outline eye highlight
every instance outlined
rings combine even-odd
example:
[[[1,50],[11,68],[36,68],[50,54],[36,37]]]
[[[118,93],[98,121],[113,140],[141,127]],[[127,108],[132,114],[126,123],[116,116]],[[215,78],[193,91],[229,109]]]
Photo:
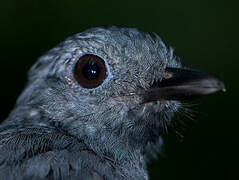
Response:
[[[88,54],[79,58],[78,61],[75,66],[74,71],[74,76],[77,81],[82,87],[87,88],[89,89],[98,87],[99,86],[103,83],[107,76],[107,70],[106,65],[104,60],[98,56],[90,54]]]

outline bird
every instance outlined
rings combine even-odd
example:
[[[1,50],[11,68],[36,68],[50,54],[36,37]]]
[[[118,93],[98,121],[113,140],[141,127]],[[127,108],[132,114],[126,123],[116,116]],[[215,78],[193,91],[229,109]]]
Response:
[[[155,33],[149,33],[133,28],[119,27],[114,26],[110,27],[95,27],[74,35],[68,38],[39,58],[29,71],[27,84],[9,115],[0,125],[0,179],[17,180],[60,180],[148,180],[147,159],[154,153],[158,153],[163,145],[163,135],[166,129],[173,121],[173,116],[183,108],[182,102],[202,97],[220,91],[225,91],[224,82],[214,75],[184,67],[178,58],[174,54],[173,48],[167,47],[159,36]]]

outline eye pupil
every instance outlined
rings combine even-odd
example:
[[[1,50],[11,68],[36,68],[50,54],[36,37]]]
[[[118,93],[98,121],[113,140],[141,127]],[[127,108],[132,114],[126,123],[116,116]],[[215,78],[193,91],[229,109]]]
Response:
[[[74,70],[74,76],[79,85],[85,88],[92,89],[90,88],[95,88],[99,86],[103,83],[107,76],[107,70],[105,62],[101,57],[95,55],[89,54],[83,55],[85,56],[80,57],[76,63]]]
[[[88,62],[83,68],[83,72],[82,72],[85,78],[89,80],[91,80],[95,79],[99,76],[100,72],[99,66],[95,63],[93,62]]]

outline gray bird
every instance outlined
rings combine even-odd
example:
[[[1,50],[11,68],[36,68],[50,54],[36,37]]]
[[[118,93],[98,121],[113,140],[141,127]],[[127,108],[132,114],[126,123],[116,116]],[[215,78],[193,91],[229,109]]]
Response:
[[[14,109],[0,127],[0,178],[11,180],[44,180],[48,179],[61,180],[144,180],[149,179],[146,166],[148,156],[161,148],[163,143],[162,136],[165,130],[171,123],[173,115],[182,107],[181,100],[189,100],[219,91],[225,90],[223,82],[211,75],[183,67],[174,55],[172,48],[167,48],[158,35],[145,33],[133,28],[122,28],[112,27],[110,28],[93,28],[70,37],[41,57],[39,59],[29,72],[27,86],[18,99]]]

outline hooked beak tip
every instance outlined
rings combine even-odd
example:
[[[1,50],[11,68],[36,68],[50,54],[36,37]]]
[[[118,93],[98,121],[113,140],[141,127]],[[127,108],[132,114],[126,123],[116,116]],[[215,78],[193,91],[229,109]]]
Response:
[[[148,102],[164,100],[190,100],[202,97],[203,96],[215,93],[219,91],[226,92],[225,85],[223,81],[216,77],[207,73],[193,70],[189,69],[175,68],[166,68],[166,71],[170,76],[163,80],[154,84],[150,89],[145,92],[143,96],[144,98],[144,102]]]

